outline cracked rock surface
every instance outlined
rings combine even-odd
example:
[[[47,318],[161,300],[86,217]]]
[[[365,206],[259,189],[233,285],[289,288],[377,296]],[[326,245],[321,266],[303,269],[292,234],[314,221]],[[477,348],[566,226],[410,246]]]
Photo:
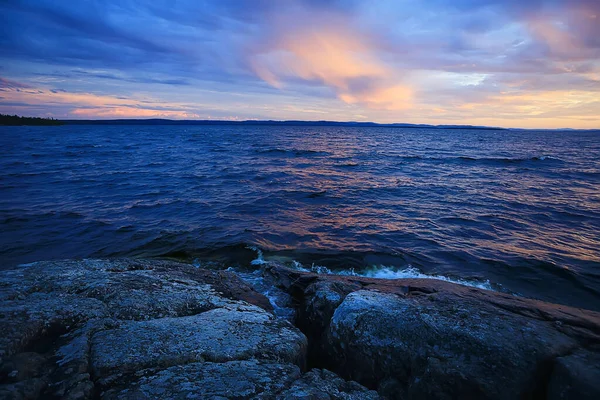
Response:
[[[391,399],[453,399],[457,398],[498,399],[600,399],[600,313],[542,302],[431,279],[408,279],[390,280],[313,274],[271,265],[265,271],[272,283],[287,291],[298,305],[296,324],[307,336],[310,344],[309,363],[330,369],[346,379],[352,379]]]
[[[256,292],[232,272],[200,269],[190,265],[167,261],[124,259],[40,262],[0,272],[0,399],[36,399],[40,398],[75,399],[175,399],[179,398],[252,399],[376,399],[378,395],[353,382],[347,382],[329,371],[315,370],[306,373],[307,338],[288,321],[274,317],[269,300]]]

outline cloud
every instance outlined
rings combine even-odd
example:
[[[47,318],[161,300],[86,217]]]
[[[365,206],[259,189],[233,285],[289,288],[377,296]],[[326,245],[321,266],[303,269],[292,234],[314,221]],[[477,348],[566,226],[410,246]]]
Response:
[[[0,109],[5,111],[28,103],[30,112],[73,116],[72,112],[102,115],[143,115],[162,112],[187,113],[191,115],[254,118],[372,119],[383,122],[412,121],[467,122],[500,116],[517,127],[522,110],[503,100],[509,93],[513,101],[538,103],[574,126],[576,120],[589,127],[594,114],[600,114],[597,103],[590,100],[600,92],[600,2],[593,0],[434,0],[425,3],[408,0],[283,0],[279,1],[213,0],[200,1],[186,0],[119,0],[64,2],[48,0],[13,0],[0,2],[0,69],[4,80],[0,82]],[[567,96],[575,102],[566,107],[559,96]],[[542,111],[539,118],[558,123]],[[543,97],[547,92],[562,95]],[[504,111],[494,110],[493,103]]]
[[[276,88],[283,88],[286,83],[293,83],[300,80],[324,85],[334,91],[338,98],[349,104],[361,104],[369,108],[400,109],[410,107],[411,89],[402,82],[400,71],[394,70],[382,61],[375,45],[369,41],[368,36],[358,34],[351,26],[351,21],[347,17],[329,13],[320,9],[307,8],[296,5],[293,10],[283,14],[269,15],[266,31],[257,43],[253,44],[247,56],[251,67],[258,77]]]
[[[102,108],[80,108],[74,109],[71,113],[74,117],[83,118],[99,119],[110,118],[114,118],[118,119],[123,118],[160,118],[183,119],[198,119],[200,115],[193,113],[184,111],[164,110],[147,109],[134,107],[118,107]]]
[[[30,88],[30,86],[19,82],[7,79],[0,77],[0,91],[4,90],[13,89],[23,89]]]
[[[180,105],[165,106],[162,102],[151,99],[145,99],[100,95],[92,93],[75,93],[60,89],[48,89],[21,84],[17,84],[0,77],[0,89],[2,93],[2,104],[13,109],[37,109],[41,108],[56,109],[61,109],[64,113],[63,117],[88,118],[109,118],[154,117],[177,118],[198,118],[199,116],[190,109],[189,105]]]

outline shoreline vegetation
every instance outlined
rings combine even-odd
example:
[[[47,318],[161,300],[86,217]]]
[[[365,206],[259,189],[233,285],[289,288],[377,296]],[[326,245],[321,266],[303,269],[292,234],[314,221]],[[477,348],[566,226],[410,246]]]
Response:
[[[5,126],[53,126],[64,125],[64,122],[53,118],[29,117],[23,117],[15,115],[0,114],[0,125]]]

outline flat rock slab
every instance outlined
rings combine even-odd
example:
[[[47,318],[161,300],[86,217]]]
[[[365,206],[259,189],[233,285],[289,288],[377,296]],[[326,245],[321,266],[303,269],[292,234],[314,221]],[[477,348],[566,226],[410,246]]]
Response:
[[[293,364],[267,363],[254,360],[234,361],[220,363],[204,362],[170,367],[147,377],[143,377],[133,383],[123,390],[114,390],[107,392],[102,396],[102,400],[120,399],[124,400],[145,399],[248,399],[256,398],[265,399],[275,399],[277,395],[301,377],[300,369]]]
[[[95,260],[40,262],[17,268],[0,272],[0,363],[6,357],[43,341],[47,338],[68,332],[93,319],[108,318],[119,320],[148,320],[158,318],[193,315],[216,308],[243,303],[253,304],[269,311],[273,310],[268,299],[254,290],[233,273],[225,271],[201,270],[190,265],[167,261],[122,259],[124,260]]]
[[[258,359],[271,360],[303,366],[307,345],[306,337],[287,321],[280,319],[258,307],[249,305],[237,305],[210,310],[198,315],[176,318],[165,318],[146,321],[129,321],[121,324],[120,328],[101,331],[95,334],[92,339],[91,357],[92,369],[95,377],[102,378],[110,375],[128,373],[151,367],[164,367],[201,361],[222,362],[236,360]]]

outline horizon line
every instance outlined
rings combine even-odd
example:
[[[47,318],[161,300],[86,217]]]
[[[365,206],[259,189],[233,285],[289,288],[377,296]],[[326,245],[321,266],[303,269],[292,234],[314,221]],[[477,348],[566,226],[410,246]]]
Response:
[[[578,131],[599,131],[600,127],[596,128],[538,128],[504,127],[483,125],[461,124],[438,124],[416,123],[397,122],[383,123],[371,121],[350,121],[328,120],[303,120],[249,119],[243,120],[221,119],[174,119],[155,117],[157,118],[116,118],[94,119],[81,119],[46,117],[36,117],[1,114],[2,117],[17,117],[21,119],[44,119],[57,121],[69,125],[82,125],[86,124],[99,125],[132,125],[136,124],[153,125],[253,125],[276,126],[280,125],[297,126],[337,126],[360,127],[382,127],[436,129],[462,129],[505,130]]]
[[[600,127],[596,128],[570,128],[566,127],[558,128],[536,128],[504,127],[483,125],[461,124],[437,124],[397,122],[383,123],[371,121],[350,121],[328,120],[297,120],[293,119],[289,120],[263,119],[230,120],[226,119],[178,119],[158,118],[119,118],[97,119],[56,119],[59,121],[67,123],[75,123],[90,122],[100,124],[108,124],[112,123],[116,125],[121,122],[125,123],[140,122],[164,122],[175,125],[180,124],[216,125],[220,124],[225,125],[242,125],[246,124],[251,125],[257,125],[261,124],[268,125],[289,125],[298,124],[302,125],[323,126],[331,125],[344,126],[379,127],[402,127],[450,129],[474,129],[497,130],[536,130],[559,131],[599,131]]]

